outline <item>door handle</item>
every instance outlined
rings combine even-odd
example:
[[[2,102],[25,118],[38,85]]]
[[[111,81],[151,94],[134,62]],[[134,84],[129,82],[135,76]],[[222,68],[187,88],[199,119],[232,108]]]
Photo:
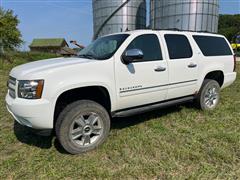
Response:
[[[166,71],[166,68],[164,67],[158,67],[155,69],[153,69],[157,72],[161,72]]]
[[[196,68],[197,66],[197,64],[193,63],[191,63],[187,66],[190,68]]]

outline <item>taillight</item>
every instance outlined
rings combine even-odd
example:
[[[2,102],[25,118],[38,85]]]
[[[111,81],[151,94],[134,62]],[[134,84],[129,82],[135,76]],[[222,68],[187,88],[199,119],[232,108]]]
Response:
[[[236,55],[234,55],[234,67],[233,71],[236,72],[236,63],[237,59],[236,61]]]

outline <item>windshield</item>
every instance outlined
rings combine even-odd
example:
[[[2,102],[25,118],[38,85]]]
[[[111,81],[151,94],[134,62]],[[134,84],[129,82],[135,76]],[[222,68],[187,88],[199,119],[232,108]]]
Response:
[[[130,34],[118,34],[116,35],[112,35],[103,37],[98,39],[93,42],[87,47],[82,50],[78,55],[80,57],[82,57],[90,59],[105,60],[111,58],[122,44],[126,39],[129,35]]]

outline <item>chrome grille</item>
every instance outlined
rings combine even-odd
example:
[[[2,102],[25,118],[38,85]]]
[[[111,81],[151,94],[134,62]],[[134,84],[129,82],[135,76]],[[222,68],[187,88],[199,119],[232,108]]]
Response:
[[[13,98],[16,98],[16,79],[12,77],[9,77],[8,84],[7,82],[8,90],[10,91],[8,91],[10,96]]]

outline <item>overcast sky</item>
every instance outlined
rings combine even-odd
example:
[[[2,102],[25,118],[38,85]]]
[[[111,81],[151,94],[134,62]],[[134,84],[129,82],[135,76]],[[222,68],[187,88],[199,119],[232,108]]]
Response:
[[[22,49],[27,50],[29,44],[33,38],[64,38],[68,41],[72,40],[72,39],[76,40],[82,44],[86,45],[90,43],[92,39],[93,34],[92,25],[92,0],[0,0],[0,5],[5,9],[13,9],[15,13],[21,21],[19,27],[22,33],[24,41],[27,42],[23,45]],[[220,0],[220,14],[240,14],[240,0]]]

